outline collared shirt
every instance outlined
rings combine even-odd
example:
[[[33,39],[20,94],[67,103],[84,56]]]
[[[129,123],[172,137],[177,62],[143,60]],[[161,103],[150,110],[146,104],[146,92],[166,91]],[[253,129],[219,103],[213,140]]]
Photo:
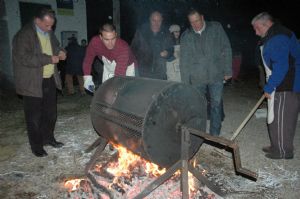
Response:
[[[43,53],[48,55],[51,56],[53,55],[51,43],[49,35],[49,33],[42,30],[36,25],[35,24],[37,34],[41,45],[42,51]],[[48,64],[43,66],[43,78],[50,78],[54,73],[54,64]]]
[[[38,27],[39,26],[35,24],[36,30],[37,32],[45,36],[49,36],[49,33],[44,31]]]
[[[202,30],[196,31],[194,30],[196,33],[201,35],[204,30],[205,30],[206,26],[205,20],[203,26],[201,29]]]

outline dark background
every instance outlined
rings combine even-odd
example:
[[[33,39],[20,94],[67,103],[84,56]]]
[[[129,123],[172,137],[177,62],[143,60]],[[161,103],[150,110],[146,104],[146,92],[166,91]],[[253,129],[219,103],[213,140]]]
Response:
[[[242,53],[242,73],[256,69],[254,62],[254,52],[258,38],[252,28],[251,24],[251,20],[254,16],[263,11],[269,12],[270,14],[284,25],[293,30],[298,37],[300,36],[300,19],[299,15],[300,9],[300,3],[296,0],[208,0],[120,0],[121,19],[121,38],[125,40],[130,44],[135,32],[136,28],[148,20],[150,12],[154,10],[158,10],[162,12],[164,16],[164,23],[167,27],[175,23],[180,25],[184,31],[188,26],[188,22],[186,16],[187,11],[191,8],[195,8],[201,11],[204,15],[206,20],[211,21],[219,21],[227,33],[232,45],[233,54]],[[111,20],[113,7],[112,0],[86,0],[87,12],[88,39],[97,34],[100,25]]]

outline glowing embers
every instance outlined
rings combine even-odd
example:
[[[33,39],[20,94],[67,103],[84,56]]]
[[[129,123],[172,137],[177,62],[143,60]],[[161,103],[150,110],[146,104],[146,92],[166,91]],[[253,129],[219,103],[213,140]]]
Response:
[[[89,170],[88,179],[77,179],[66,181],[65,186],[69,192],[68,198],[115,198],[128,199],[133,198],[143,191],[148,185],[160,176],[164,174],[166,170],[153,163],[149,162],[121,146],[114,146],[114,152],[106,147],[101,156],[103,155],[93,168]],[[182,197],[180,186],[180,171],[177,171],[171,178],[165,182],[146,197],[150,199],[162,199],[167,198],[178,199]],[[203,188],[199,189],[201,186],[196,178],[194,178],[189,172],[189,188],[190,198],[201,198],[200,196],[207,196],[202,198],[214,198],[214,194],[208,194]],[[195,160],[193,166],[197,165]]]
[[[73,191],[77,191],[75,190],[79,189],[80,185],[80,182],[84,179],[71,179],[73,180],[68,180],[64,183],[64,187],[68,189],[69,192]]]

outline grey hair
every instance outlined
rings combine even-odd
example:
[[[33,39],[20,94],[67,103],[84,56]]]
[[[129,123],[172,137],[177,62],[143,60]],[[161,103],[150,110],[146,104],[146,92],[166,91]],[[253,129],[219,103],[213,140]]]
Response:
[[[272,16],[270,14],[266,12],[261,12],[263,13],[260,13],[253,18],[251,22],[252,26],[256,21],[260,21],[264,23],[267,21],[275,22],[274,21],[274,20]]]

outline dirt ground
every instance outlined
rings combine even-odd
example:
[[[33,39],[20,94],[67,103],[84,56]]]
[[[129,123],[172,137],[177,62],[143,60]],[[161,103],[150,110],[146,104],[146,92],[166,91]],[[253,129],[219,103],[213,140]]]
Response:
[[[31,153],[27,138],[21,99],[10,93],[1,91],[0,95],[1,99],[0,132],[0,199],[21,199],[46,199],[71,198],[63,185],[65,180],[71,177],[77,177],[84,176],[84,168],[93,153],[84,153],[84,151],[98,136],[94,131],[90,119],[89,108],[92,97],[88,95],[84,96],[77,95],[71,96],[58,96],[58,118],[55,132],[57,140],[64,142],[65,146],[59,149],[44,147],[49,155],[43,158],[37,158]],[[261,148],[269,143],[265,118],[258,118],[254,115],[239,135],[236,140],[240,148],[242,166],[259,174],[256,182],[235,174],[231,153],[218,149],[204,143],[195,157],[198,164],[208,172],[206,176],[212,182],[226,191],[226,198],[234,198],[273,199],[277,198],[288,199],[298,199],[300,194],[300,133],[300,120],[297,126],[296,136],[294,141],[295,151],[294,160],[273,160],[265,158]],[[226,86],[224,93],[224,107],[226,116],[223,124],[221,136],[229,139],[259,99],[261,94],[257,86],[256,80],[252,78],[244,78],[242,81]]]

